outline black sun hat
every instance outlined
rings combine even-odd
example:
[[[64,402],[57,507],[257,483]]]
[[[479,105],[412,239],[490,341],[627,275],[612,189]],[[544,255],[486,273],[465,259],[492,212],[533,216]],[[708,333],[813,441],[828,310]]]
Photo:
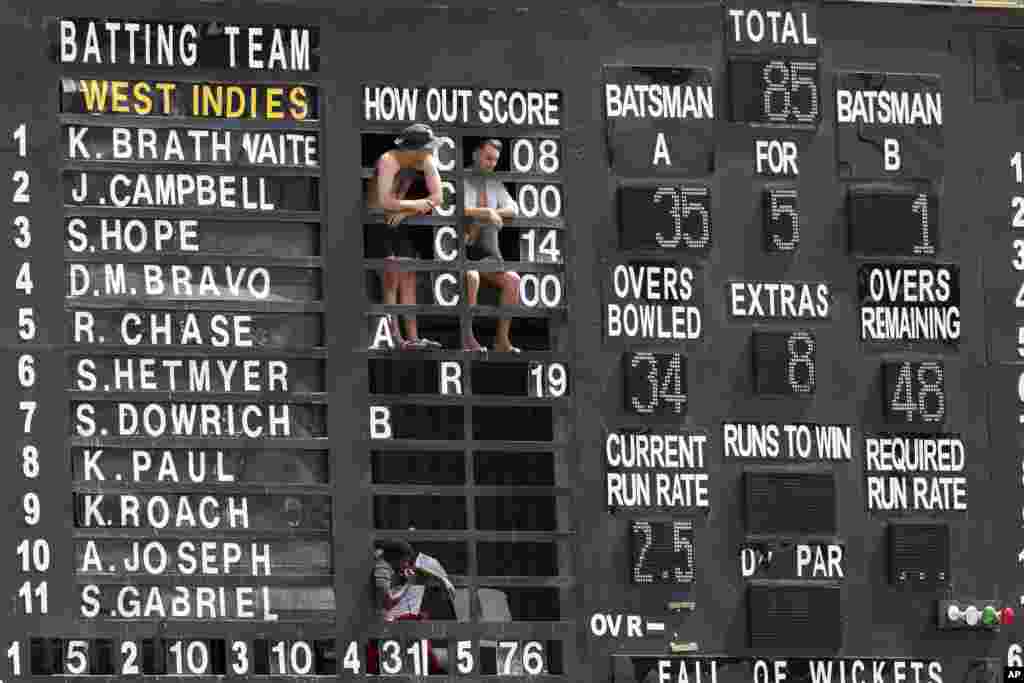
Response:
[[[434,149],[441,144],[441,140],[435,136],[431,128],[425,124],[417,123],[407,127],[402,131],[401,136],[395,139],[395,143],[400,150],[409,151],[417,151],[421,150]]]

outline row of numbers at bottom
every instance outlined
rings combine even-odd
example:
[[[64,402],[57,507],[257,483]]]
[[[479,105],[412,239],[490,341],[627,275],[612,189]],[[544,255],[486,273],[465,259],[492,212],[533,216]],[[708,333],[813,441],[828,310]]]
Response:
[[[471,640],[448,641],[444,639],[347,641],[340,663],[334,639],[298,640],[251,639],[144,639],[132,640],[31,638],[25,654],[23,642],[14,642],[7,652],[9,670],[16,676],[112,676],[135,675],[168,676],[334,676],[339,674],[380,676],[469,675],[495,675],[516,676],[550,674],[558,675],[561,669],[559,641]]]

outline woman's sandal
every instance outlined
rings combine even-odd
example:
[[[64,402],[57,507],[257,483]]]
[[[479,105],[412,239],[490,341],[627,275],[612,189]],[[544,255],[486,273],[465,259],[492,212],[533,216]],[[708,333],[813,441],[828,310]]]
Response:
[[[430,348],[423,339],[409,340],[411,339],[405,339],[397,345],[400,351],[425,351],[430,350]]]

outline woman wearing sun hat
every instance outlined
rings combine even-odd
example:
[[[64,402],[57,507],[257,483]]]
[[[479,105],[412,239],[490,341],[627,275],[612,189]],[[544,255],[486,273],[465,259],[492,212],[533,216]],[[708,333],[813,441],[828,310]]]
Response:
[[[434,162],[434,151],[441,142],[427,125],[418,123],[406,127],[395,141],[395,148],[386,152],[377,160],[368,191],[367,206],[371,209],[384,209],[387,227],[379,228],[375,239],[381,256],[395,261],[418,258],[418,254],[405,228],[399,224],[408,216],[429,214],[442,202],[441,179]],[[384,304],[416,304],[416,272],[401,272],[395,268],[387,268],[381,273]],[[402,350],[425,350],[442,347],[438,342],[418,337],[416,316],[404,316],[406,333],[404,339],[395,317],[389,317],[392,335],[398,348]],[[429,196],[422,199],[405,199],[406,194],[420,174],[425,179]]]

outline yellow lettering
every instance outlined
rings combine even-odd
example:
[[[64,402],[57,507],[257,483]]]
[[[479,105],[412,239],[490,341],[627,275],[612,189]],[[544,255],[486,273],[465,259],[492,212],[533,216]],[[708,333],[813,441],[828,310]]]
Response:
[[[133,94],[136,101],[135,108],[135,113],[139,115],[147,115],[151,113],[153,108],[153,101],[150,95],[151,88],[148,83],[142,81],[134,83]]]
[[[131,113],[128,103],[128,98],[129,84],[124,81],[115,81],[111,83],[112,102],[111,100],[111,110],[120,113]]]
[[[241,87],[232,85],[227,87],[226,96],[227,100],[225,110],[225,115],[229,118],[241,118],[245,115],[246,103],[245,91]]]
[[[215,91],[210,85],[202,85],[203,101],[202,116],[210,116],[212,111],[214,116],[218,117],[223,116],[223,88],[218,86]]]
[[[167,115],[173,113],[173,95],[176,88],[176,83],[158,83],[154,86],[163,94],[163,114]]]
[[[302,120],[307,119],[308,111],[307,93],[304,86],[295,86],[290,90],[289,97],[291,103],[290,112],[294,120]]]
[[[266,115],[267,119],[274,120],[284,119],[284,113],[281,107],[281,99],[283,95],[283,89],[278,87],[267,88],[266,99],[267,106]]]
[[[109,85],[108,81],[84,80],[80,80],[80,86],[84,99],[87,111],[101,111],[106,109],[106,99]]]

